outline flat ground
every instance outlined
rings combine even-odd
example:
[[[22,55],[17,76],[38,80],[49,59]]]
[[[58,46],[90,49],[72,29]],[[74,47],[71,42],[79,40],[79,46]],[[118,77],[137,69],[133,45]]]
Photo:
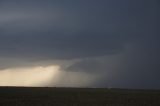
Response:
[[[160,106],[160,91],[158,90],[132,90],[118,89],[90,88],[40,88],[26,87],[28,88],[20,87],[0,87],[0,106]]]

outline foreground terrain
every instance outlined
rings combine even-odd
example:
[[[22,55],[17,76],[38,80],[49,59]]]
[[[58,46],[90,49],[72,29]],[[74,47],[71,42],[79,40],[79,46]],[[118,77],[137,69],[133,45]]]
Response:
[[[90,88],[40,88],[26,87],[28,88],[22,87],[0,87],[0,106],[160,106],[160,91],[156,90],[128,90],[118,89]]]

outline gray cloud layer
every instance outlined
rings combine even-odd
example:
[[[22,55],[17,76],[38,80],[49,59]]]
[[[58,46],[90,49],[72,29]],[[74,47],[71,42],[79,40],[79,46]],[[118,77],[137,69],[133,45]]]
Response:
[[[63,59],[70,58],[78,58],[92,56],[96,56],[110,54],[115,53],[123,49],[123,46],[129,41],[133,40],[137,37],[154,36],[147,33],[151,32],[152,33],[156,24],[155,22],[156,18],[156,8],[154,4],[150,6],[151,5],[145,4],[149,1],[137,3],[133,1],[127,2],[125,0],[119,4],[118,0],[114,2],[109,1],[105,1],[99,2],[93,1],[93,4],[87,2],[88,5],[86,5],[82,8],[80,4],[78,3],[74,5],[80,5],[74,10],[75,6],[71,6],[68,10],[68,6],[62,6],[62,8],[54,7],[54,6],[46,9],[43,7],[30,7],[34,9],[29,8],[31,4],[22,3],[22,7],[17,4],[10,3],[11,7],[7,7],[7,5],[4,5],[1,11],[2,15],[0,20],[1,24],[1,51],[1,55],[15,55],[35,58],[39,56],[40,57]],[[143,5],[137,5],[134,3],[141,4]],[[27,7],[22,8],[23,5]],[[104,3],[107,5],[102,5]],[[47,4],[43,6],[48,6]],[[20,6],[16,8],[17,5]],[[97,5],[94,3],[98,3]]]
[[[32,63],[33,61],[54,60],[63,60],[78,59],[82,61],[77,63],[65,69],[69,71],[84,71],[88,73],[92,72],[109,73],[105,70],[111,70],[112,73],[118,77],[114,79],[115,82],[111,81],[115,85],[121,84],[125,85],[129,87],[132,82],[139,82],[134,80],[135,76],[139,76],[139,81],[142,77],[142,83],[145,79],[152,80],[148,86],[152,85],[155,80],[157,80],[157,85],[159,78],[158,80],[159,71],[159,59],[160,43],[158,42],[159,36],[158,26],[159,18],[159,0],[100,0],[102,1],[93,0],[79,1],[81,0],[57,1],[48,0],[44,1],[29,1],[15,0],[14,2],[10,0],[6,0],[1,2],[0,9],[0,57],[7,58],[11,60],[9,63],[0,61],[2,69],[4,68],[27,64],[26,62],[22,63],[22,61],[28,61]],[[108,58],[99,58],[98,60],[94,60],[94,58],[103,56]],[[106,78],[102,79],[102,84],[104,87]],[[18,59],[17,63],[13,65],[14,58]],[[94,85],[101,86],[100,81]],[[126,53],[128,47],[131,52]],[[134,86],[141,87],[138,84]],[[120,63],[125,60],[127,62]],[[120,57],[116,56],[122,54]],[[113,67],[120,67],[118,69]],[[152,71],[154,75],[151,75]]]

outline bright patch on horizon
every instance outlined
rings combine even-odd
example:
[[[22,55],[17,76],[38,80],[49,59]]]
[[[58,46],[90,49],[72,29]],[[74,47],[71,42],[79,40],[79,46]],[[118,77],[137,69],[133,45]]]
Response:
[[[53,77],[56,77],[60,71],[59,70],[60,67],[58,66],[46,66],[48,67],[36,66],[38,67],[22,68],[18,68],[10,69],[0,70],[0,86],[41,86],[39,85],[44,84],[51,81]]]

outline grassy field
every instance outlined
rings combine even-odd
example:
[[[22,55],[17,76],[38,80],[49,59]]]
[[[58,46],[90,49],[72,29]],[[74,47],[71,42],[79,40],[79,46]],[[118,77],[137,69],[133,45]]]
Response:
[[[40,88],[26,87],[28,88],[20,87],[0,87],[0,106],[160,106],[160,91],[156,90],[132,90],[118,89],[90,88]]]

